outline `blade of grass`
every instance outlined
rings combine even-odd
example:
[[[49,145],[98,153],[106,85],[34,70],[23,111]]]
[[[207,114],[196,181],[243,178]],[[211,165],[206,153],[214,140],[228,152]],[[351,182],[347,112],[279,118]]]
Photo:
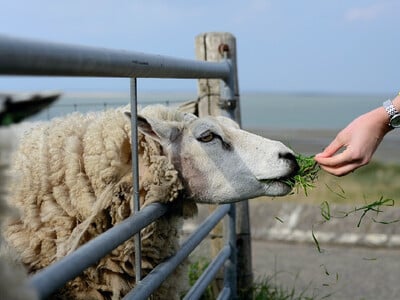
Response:
[[[318,241],[316,236],[314,232],[314,226],[312,226],[312,237],[315,244],[319,253],[323,253],[323,251],[320,246],[319,241]]]
[[[340,190],[340,193],[333,190],[330,186],[325,183],[325,185],[329,191],[330,191],[339,197],[343,199],[347,199],[345,195],[345,193],[343,189],[342,189],[340,185],[337,185]]]
[[[328,221],[331,219],[330,208],[329,203],[327,201],[323,201],[325,202],[322,202],[320,206],[321,210],[321,214],[324,219]]]

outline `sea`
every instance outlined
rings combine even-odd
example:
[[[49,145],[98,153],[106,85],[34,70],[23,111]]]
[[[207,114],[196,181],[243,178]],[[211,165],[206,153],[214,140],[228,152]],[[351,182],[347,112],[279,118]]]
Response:
[[[379,106],[392,95],[376,94],[338,94],[316,93],[284,93],[262,92],[245,92],[240,95],[241,120],[243,128],[276,129],[310,129],[319,130],[332,129],[337,130],[342,128],[359,115]],[[83,112],[104,110],[109,108],[128,104],[130,97],[128,92],[64,92],[59,99],[51,107],[39,114],[30,118],[30,121],[47,120],[77,111]],[[198,99],[195,92],[142,92],[137,95],[139,107],[157,103],[169,105],[178,105],[184,102]]]

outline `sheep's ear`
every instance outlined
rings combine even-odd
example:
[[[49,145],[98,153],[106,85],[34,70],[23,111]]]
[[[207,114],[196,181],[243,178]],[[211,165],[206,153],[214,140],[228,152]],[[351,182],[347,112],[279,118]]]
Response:
[[[165,143],[167,141],[174,141],[179,133],[179,129],[175,126],[167,122],[158,120],[156,119],[148,118],[138,115],[137,122],[138,130],[144,134],[156,140],[161,143]],[[130,113],[127,112],[126,115],[130,117]]]
[[[193,122],[195,120],[199,118],[195,115],[191,113],[184,113],[184,117],[183,118],[184,122],[189,123]]]

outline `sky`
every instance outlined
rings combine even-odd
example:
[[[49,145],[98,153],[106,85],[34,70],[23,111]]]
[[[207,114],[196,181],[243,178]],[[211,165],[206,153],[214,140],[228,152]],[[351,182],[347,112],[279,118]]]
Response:
[[[67,1],[39,0],[31,1],[15,0],[9,1],[1,0],[0,34],[66,43],[136,51],[191,59],[195,58],[194,42],[197,35],[206,32],[230,32],[236,37],[240,92],[339,93],[377,93],[394,94],[400,91],[400,0],[305,0],[301,1],[287,0],[201,0],[145,0],[71,0]],[[129,79],[20,77],[0,76],[0,91],[24,90],[113,91],[123,91],[129,88]],[[181,91],[196,90],[196,80],[148,79],[139,79],[139,90],[150,91]]]

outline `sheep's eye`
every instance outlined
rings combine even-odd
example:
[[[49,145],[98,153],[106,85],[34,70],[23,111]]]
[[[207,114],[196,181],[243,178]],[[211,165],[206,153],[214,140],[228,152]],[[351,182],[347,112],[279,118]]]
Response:
[[[197,139],[200,141],[206,143],[210,142],[216,137],[214,133],[210,132],[207,132],[205,133]]]

